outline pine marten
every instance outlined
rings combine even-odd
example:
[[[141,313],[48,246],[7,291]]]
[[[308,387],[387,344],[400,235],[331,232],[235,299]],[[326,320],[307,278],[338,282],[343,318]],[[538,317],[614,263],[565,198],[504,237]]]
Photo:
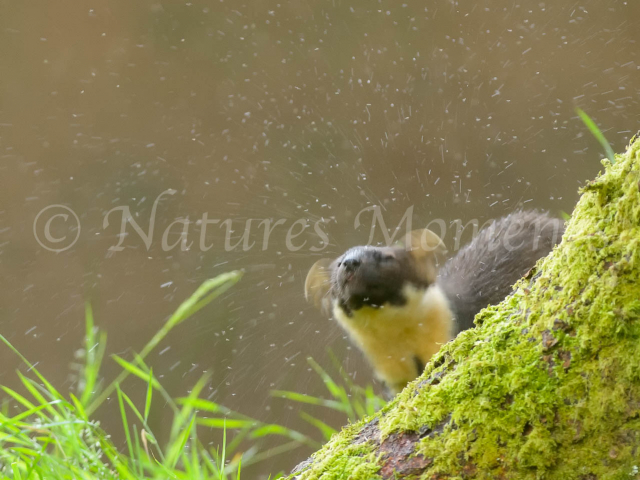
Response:
[[[392,392],[397,392],[422,373],[425,365],[441,346],[462,331],[473,327],[474,316],[486,306],[500,302],[512,291],[513,284],[530,270],[539,259],[547,255],[560,240],[564,230],[564,222],[537,211],[519,211],[494,221],[438,270],[438,258],[445,251],[443,241],[431,230],[418,230],[410,233],[400,245],[384,247],[362,246],[351,248],[335,260],[324,259],[315,263],[308,274],[305,284],[305,297],[326,312],[331,313],[365,355],[378,376]]]

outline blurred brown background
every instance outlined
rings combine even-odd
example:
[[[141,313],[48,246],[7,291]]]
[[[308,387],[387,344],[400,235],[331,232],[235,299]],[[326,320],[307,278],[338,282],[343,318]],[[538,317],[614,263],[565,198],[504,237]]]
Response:
[[[92,301],[97,323],[109,334],[108,352],[131,358],[201,281],[231,269],[248,269],[240,284],[174,332],[148,360],[171,394],[184,395],[206,369],[214,373],[207,395],[217,401],[261,419],[303,428],[292,405],[268,395],[272,387],[319,395],[324,389],[305,361],[309,355],[328,367],[327,346],[338,354],[359,385],[371,382],[369,370],[335,325],[303,302],[303,284],[307,269],[319,256],[329,256],[368,239],[368,227],[354,228],[354,216],[365,207],[381,204],[388,226],[396,225],[411,205],[415,221],[494,218],[521,206],[571,212],[580,185],[599,171],[602,149],[577,118],[573,108],[580,106],[597,122],[617,152],[640,127],[638,96],[640,88],[640,2],[599,0],[539,2],[437,0],[430,2],[277,0],[165,2],[117,0],[115,1],[1,2],[0,13],[0,332],[61,389],[74,388],[70,367],[84,335],[84,300]],[[258,243],[251,249],[224,249],[224,230],[210,225],[206,252],[200,250],[198,226],[190,225],[191,250],[162,251],[161,233],[176,218],[200,219],[206,211],[210,219],[232,219],[236,240],[252,218],[250,238]],[[50,204],[64,204],[77,213],[83,228],[73,248],[57,254],[42,248],[34,238],[33,225],[37,213]],[[112,212],[110,226],[103,230],[103,216],[114,207],[127,205],[146,231],[154,199],[169,187],[178,191],[159,203],[154,239],[149,250],[129,226],[123,252],[108,252],[118,241],[120,215]],[[320,243],[311,228],[294,242],[309,241],[299,252],[286,249],[286,232],[297,219],[324,220],[330,246],[316,254],[309,247]],[[0,348],[0,384],[15,385],[19,360],[5,348]],[[290,468],[308,452],[260,464],[254,475]],[[285,220],[262,250],[263,219]],[[99,411],[104,426],[119,436],[120,421],[110,421],[113,404]],[[111,380],[118,368],[108,359],[103,373]],[[127,389],[136,398],[145,388],[133,380]],[[158,431],[169,421],[159,412],[154,420]],[[174,226],[171,243],[178,240],[181,226]]]

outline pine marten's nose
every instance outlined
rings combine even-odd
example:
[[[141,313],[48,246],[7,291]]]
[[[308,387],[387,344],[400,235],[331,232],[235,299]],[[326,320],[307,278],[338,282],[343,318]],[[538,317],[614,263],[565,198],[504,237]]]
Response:
[[[357,247],[350,250],[344,255],[339,264],[338,278],[345,283],[351,283],[356,280],[356,277],[360,278],[363,274],[363,270],[368,259],[365,251],[361,247]]]
[[[361,262],[362,261],[358,258],[351,258],[343,261],[342,263],[344,267],[347,272],[352,273],[360,266]]]

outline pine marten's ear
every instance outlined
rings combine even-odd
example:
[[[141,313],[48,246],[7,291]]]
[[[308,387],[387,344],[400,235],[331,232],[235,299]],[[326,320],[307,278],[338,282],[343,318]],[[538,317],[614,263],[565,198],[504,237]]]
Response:
[[[321,310],[326,314],[330,314],[331,304],[331,300],[329,294],[331,287],[331,276],[333,260],[325,258],[316,262],[311,268],[306,278],[305,285],[305,299]]]
[[[435,282],[438,270],[438,256],[446,253],[446,249],[443,242],[438,235],[428,229],[415,230],[407,234],[404,239],[403,244],[406,250],[410,252],[417,264],[421,266],[424,277],[431,283]]]

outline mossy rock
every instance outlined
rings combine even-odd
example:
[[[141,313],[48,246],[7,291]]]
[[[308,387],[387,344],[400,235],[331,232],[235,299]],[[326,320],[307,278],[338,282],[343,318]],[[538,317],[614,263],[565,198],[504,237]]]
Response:
[[[372,418],[344,428],[294,474],[302,480],[423,478],[427,479],[640,479],[640,258],[640,139],[634,140],[624,155],[617,155],[615,165],[603,160],[605,172],[587,185],[571,217],[561,244],[516,286],[515,292],[500,304],[483,310],[476,318],[477,328],[464,332],[442,348],[427,367],[425,373]]]

